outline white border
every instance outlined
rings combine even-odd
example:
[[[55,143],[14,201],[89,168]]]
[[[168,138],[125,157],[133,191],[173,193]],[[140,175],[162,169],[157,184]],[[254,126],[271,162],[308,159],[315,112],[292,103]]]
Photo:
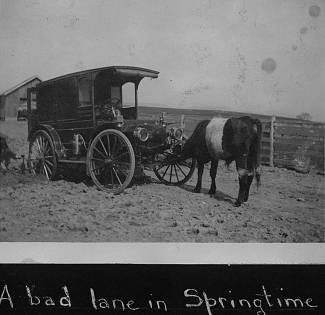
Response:
[[[230,243],[225,244],[207,243],[69,243],[27,242],[23,243],[19,242],[12,243],[4,242],[0,244],[0,263],[34,263],[87,264],[107,264],[111,263],[128,264],[314,264],[325,263],[325,243],[292,243],[288,244],[276,243]]]

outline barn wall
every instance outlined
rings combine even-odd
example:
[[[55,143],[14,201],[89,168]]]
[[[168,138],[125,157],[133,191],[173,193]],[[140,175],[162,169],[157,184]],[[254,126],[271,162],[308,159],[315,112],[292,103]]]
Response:
[[[20,104],[19,97],[20,99],[21,89],[20,89],[5,97],[5,113],[6,117],[13,117],[17,115],[17,110]]]
[[[40,81],[36,79],[19,88],[13,92],[5,96],[5,115],[8,117],[16,117],[18,108],[21,105],[26,104],[26,101],[20,100],[20,98],[27,98],[27,88],[35,87]]]

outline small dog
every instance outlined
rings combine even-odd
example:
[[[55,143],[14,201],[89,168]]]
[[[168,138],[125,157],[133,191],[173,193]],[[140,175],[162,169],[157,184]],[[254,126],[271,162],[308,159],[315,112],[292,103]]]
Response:
[[[17,156],[10,150],[5,139],[6,138],[0,137],[0,164],[1,168],[6,169],[8,169],[11,159],[17,160]],[[4,167],[3,165],[4,162]]]
[[[17,158],[15,154],[9,149],[8,149],[1,152],[0,157],[0,164],[3,169],[2,163],[3,164],[4,162],[5,169],[8,169],[9,164],[11,159],[17,160]]]

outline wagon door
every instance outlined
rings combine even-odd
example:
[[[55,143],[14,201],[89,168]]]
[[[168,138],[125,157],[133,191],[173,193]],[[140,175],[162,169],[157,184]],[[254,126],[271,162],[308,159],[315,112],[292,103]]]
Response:
[[[77,120],[81,120],[84,127],[86,125],[90,127],[93,125],[93,109],[92,100],[93,96],[92,85],[92,79],[90,74],[86,74],[88,75],[84,75],[77,78],[78,99],[77,108]]]

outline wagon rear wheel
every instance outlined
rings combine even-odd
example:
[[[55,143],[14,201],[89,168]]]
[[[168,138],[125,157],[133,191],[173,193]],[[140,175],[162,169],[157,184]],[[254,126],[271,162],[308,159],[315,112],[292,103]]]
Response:
[[[193,174],[196,165],[196,161],[193,157],[182,161],[178,161],[174,158],[172,153],[166,152],[161,155],[160,157],[161,162],[154,168],[154,172],[158,179],[162,182],[167,185],[181,185],[185,183],[190,179]]]
[[[27,160],[28,167],[31,173],[35,175],[40,174],[44,175],[48,180],[53,180],[57,172],[57,159],[52,139],[46,131],[42,130],[38,130],[33,136],[30,142],[29,149],[28,162]]]
[[[102,190],[115,193],[120,193],[129,185],[133,177],[135,168],[135,158],[134,151],[130,142],[126,136],[120,131],[112,129],[108,129],[99,133],[92,141],[87,154],[87,165],[88,171],[95,185]]]

